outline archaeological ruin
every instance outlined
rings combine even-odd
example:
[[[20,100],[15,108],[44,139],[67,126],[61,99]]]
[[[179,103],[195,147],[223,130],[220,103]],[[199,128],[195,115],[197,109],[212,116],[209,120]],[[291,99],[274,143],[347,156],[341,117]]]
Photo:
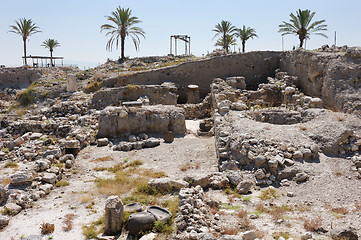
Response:
[[[45,216],[58,215],[54,234],[67,236],[72,231],[84,238],[85,232],[94,227],[97,239],[156,239],[199,239],[357,239],[361,234],[361,187],[361,52],[360,48],[342,47],[332,51],[323,47],[316,51],[299,50],[286,52],[263,51],[203,58],[194,60],[160,57],[138,58],[120,64],[108,62],[96,68],[82,71],[72,68],[0,68],[0,107],[1,111],[0,146],[0,211],[0,234],[12,234],[16,231],[31,239],[37,232],[22,233],[18,224],[28,218],[35,221],[37,215]],[[103,229],[95,223],[98,217],[106,217],[99,223]],[[74,223],[74,229],[69,228],[69,222]]]

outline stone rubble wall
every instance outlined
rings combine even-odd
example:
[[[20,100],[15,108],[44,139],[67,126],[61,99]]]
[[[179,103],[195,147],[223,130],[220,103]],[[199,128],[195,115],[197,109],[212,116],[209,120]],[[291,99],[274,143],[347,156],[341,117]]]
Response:
[[[136,135],[141,133],[158,134],[163,134],[169,131],[176,135],[182,135],[186,133],[184,110],[175,106],[165,105],[156,105],[152,106],[132,107],[108,107],[101,111],[99,118],[99,124],[98,137],[126,137],[132,134]]]
[[[176,105],[178,96],[176,87],[170,84],[164,85],[130,85],[121,87],[106,89],[94,93],[91,103],[91,107],[98,109],[103,109],[107,106],[112,106],[118,105],[122,102],[127,101],[135,101],[144,96],[148,97],[150,105],[155,105],[159,104],[166,105]]]
[[[318,158],[320,147],[325,155],[351,154],[359,151],[361,142],[355,133],[349,126],[340,125],[332,127],[332,123],[327,123],[325,129],[320,126],[315,126],[314,133],[304,137],[298,136],[297,144],[291,144],[287,141],[270,139],[255,132],[245,132],[243,128],[237,125],[238,119],[241,118],[281,125],[301,123],[312,120],[316,116],[321,116],[325,110],[319,109],[323,105],[321,99],[307,96],[300,92],[294,84],[298,78],[276,70],[276,78],[268,78],[269,83],[261,84],[256,91],[244,90],[230,86],[229,78],[225,80],[216,77],[211,86],[211,96],[213,100],[213,112],[216,143],[216,150],[219,161],[219,169],[223,171],[241,168],[247,170],[254,171],[257,185],[269,185],[284,179],[292,179],[299,182],[307,180],[308,177],[296,163],[304,161],[311,161]]]
[[[195,84],[199,86],[200,92],[200,97],[203,98],[210,92],[210,85],[213,79],[217,77],[224,77],[241,75],[245,77],[247,81],[247,85],[250,87],[256,88],[259,83],[265,82],[267,77],[274,75],[274,70],[278,68],[280,52],[265,51],[263,52],[253,52],[223,56],[193,62],[189,62],[174,66],[152,70],[125,76],[121,76],[105,80],[102,84],[102,87],[119,87],[128,84],[160,84],[164,82],[173,82],[178,88],[178,92],[180,96],[180,102],[185,103],[187,98],[188,85]]]
[[[299,77],[299,81],[297,85],[305,94],[315,97],[321,98],[327,107],[337,111],[348,112],[350,113],[356,111],[360,114],[361,110],[361,54],[355,57],[354,51],[343,53],[330,53],[324,52],[320,53],[301,50],[298,51],[286,52],[281,56],[280,66],[282,70]]]
[[[0,89],[9,88],[15,88],[15,89],[28,87],[33,82],[37,81],[41,76],[41,71],[35,69],[17,68],[3,68],[5,69],[0,69]]]

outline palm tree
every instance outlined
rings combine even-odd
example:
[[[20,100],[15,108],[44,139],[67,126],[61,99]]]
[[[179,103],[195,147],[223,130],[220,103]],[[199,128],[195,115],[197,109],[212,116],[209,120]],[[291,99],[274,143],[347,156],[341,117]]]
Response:
[[[241,29],[237,29],[236,36],[240,38],[242,43],[242,51],[244,54],[245,50],[245,45],[246,41],[250,39],[250,38],[253,39],[253,37],[258,37],[254,28],[247,27],[247,29],[244,24],[243,27]]]
[[[16,25],[10,25],[11,30],[9,32],[15,33],[21,36],[22,36],[23,41],[24,45],[24,53],[25,65],[27,65],[26,50],[26,42],[27,38],[33,34],[40,32],[39,27],[37,27],[35,23],[33,23],[31,19],[21,18],[20,19],[16,21]]]
[[[60,45],[60,43],[56,40],[52,39],[48,39],[46,40],[45,40],[41,46],[45,47],[45,48],[49,49],[50,53],[50,58],[51,64],[54,68],[55,64],[54,66],[52,59],[53,55],[52,56],[54,48],[61,46]]]
[[[236,31],[235,25],[234,27],[231,22],[222,20],[220,24],[219,22],[212,31],[216,32],[216,33],[213,38],[213,39],[218,36],[221,35],[221,38],[217,41],[216,45],[218,46],[222,46],[222,47],[228,54],[229,48],[230,38],[233,38]]]
[[[232,46],[236,45],[236,40],[234,36],[235,35],[226,34],[224,40],[223,36],[219,39],[217,41],[215,45],[215,46],[219,46],[223,47],[226,46],[225,50],[226,50],[227,54],[228,53],[231,47]]]
[[[111,16],[106,16],[107,20],[111,22],[111,24],[103,24],[100,31],[107,30],[106,36],[110,35],[111,36],[108,42],[107,41],[106,49],[111,51],[114,43],[115,42],[117,49],[119,45],[119,39],[121,46],[121,58],[123,61],[125,57],[124,52],[125,39],[130,36],[134,44],[136,50],[138,50],[140,42],[139,36],[145,37],[145,33],[142,28],[134,26],[137,24],[142,22],[137,17],[131,16],[132,10],[118,7],[116,10],[111,13]]]
[[[296,16],[292,13],[290,14],[291,20],[290,18],[290,23],[283,21],[283,24],[279,25],[279,32],[282,32],[282,36],[289,34],[293,34],[298,35],[300,42],[300,48],[302,48],[305,39],[308,39],[311,34],[319,35],[327,38],[327,36],[319,31],[327,31],[327,26],[328,25],[324,24],[325,20],[321,20],[311,23],[312,19],[316,12],[310,12],[310,10],[303,10],[299,9]]]

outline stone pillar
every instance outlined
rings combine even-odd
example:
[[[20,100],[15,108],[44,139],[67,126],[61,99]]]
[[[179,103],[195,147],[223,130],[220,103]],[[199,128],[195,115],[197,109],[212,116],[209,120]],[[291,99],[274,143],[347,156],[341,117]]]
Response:
[[[106,200],[105,209],[105,227],[104,234],[107,235],[115,235],[120,232],[122,227],[123,213],[124,208],[121,199],[117,196],[111,196]]]
[[[198,103],[200,102],[199,91],[199,86],[197,85],[188,85],[188,92],[187,99],[187,103]]]
[[[73,92],[77,91],[77,83],[76,76],[73,74],[68,74],[67,77],[66,81],[67,85],[67,91],[69,92]]]

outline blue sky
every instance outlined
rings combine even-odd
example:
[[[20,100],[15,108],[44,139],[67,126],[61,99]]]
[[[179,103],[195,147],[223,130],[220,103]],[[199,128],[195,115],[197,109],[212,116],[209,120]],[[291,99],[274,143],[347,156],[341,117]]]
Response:
[[[135,51],[132,41],[126,41],[125,55],[130,57],[143,56],[165,55],[169,53],[169,36],[176,34],[186,34],[191,36],[191,51],[195,56],[200,56],[215,49],[216,39],[212,40],[214,34],[212,30],[216,24],[223,20],[231,21],[237,27],[244,25],[255,28],[259,37],[248,41],[246,45],[246,51],[271,50],[282,50],[282,39],[278,31],[278,25],[289,20],[289,14],[300,9],[309,9],[316,12],[315,20],[325,19],[328,26],[328,39],[318,36],[311,36],[311,40],[307,41],[307,49],[315,49],[324,44],[333,45],[334,34],[337,30],[337,45],[361,46],[361,17],[360,13],[361,1],[357,0],[340,1],[332,0],[305,0],[301,1],[279,0],[259,0],[247,1],[237,0],[227,1],[203,0],[184,0],[180,1],[168,0],[63,0],[59,1],[49,0],[1,0],[0,9],[0,63],[9,66],[18,66],[22,65],[23,46],[21,37],[9,32],[9,25],[15,24],[15,20],[23,17],[32,19],[43,31],[30,37],[28,43],[28,55],[42,55],[46,56],[50,53],[41,45],[43,41],[49,38],[53,38],[59,41],[61,46],[54,50],[54,56],[64,56],[66,64],[78,64],[81,68],[94,66],[105,62],[107,58],[117,59],[120,54],[115,48],[111,53],[105,49],[107,38],[104,32],[100,33],[100,26],[107,22],[105,17],[119,6],[132,8],[133,12],[142,22],[139,26],[143,28],[146,33],[146,39],[142,39],[139,51]],[[286,51],[298,44],[297,36],[284,36],[284,44]],[[183,52],[184,44],[179,44],[178,53]],[[241,47],[238,40],[237,50]]]

